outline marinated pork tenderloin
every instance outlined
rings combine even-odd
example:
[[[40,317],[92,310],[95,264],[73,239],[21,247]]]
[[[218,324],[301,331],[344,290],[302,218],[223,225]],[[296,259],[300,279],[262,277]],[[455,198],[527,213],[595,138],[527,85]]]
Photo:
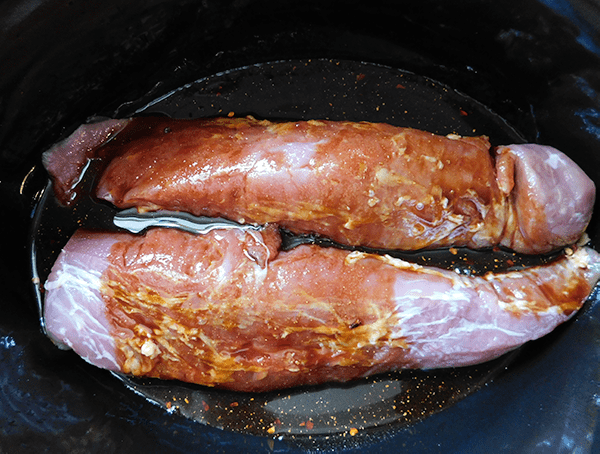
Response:
[[[81,126],[67,138],[56,144],[47,152],[43,154],[43,164],[52,177],[53,183],[53,189],[58,199],[67,205],[73,202],[76,196],[76,188],[91,157],[95,156],[96,150],[107,141],[123,130],[130,120],[115,120],[111,119]]]
[[[74,178],[88,158],[100,158],[106,166],[97,187],[97,196],[121,208],[137,207],[139,211],[173,210],[255,224],[275,223],[296,233],[315,233],[346,245],[408,250],[460,246],[479,249],[501,245],[523,253],[542,253],[577,242],[590,220],[595,194],[594,184],[572,160],[554,148],[532,145],[509,145],[492,154],[487,137],[444,137],[417,130],[364,122],[305,121],[282,123],[259,121],[249,117],[188,120],[175,120],[163,118],[138,118],[117,124],[123,129],[102,146],[81,141],[82,131],[46,153],[45,162],[56,186],[72,188],[61,199],[66,203],[72,198]],[[79,149],[79,159],[63,158],[64,149]],[[102,124],[82,126],[82,130],[103,130]]]
[[[279,232],[271,227],[261,231],[234,228],[196,235],[173,229],[152,229],[142,236],[125,233],[103,233],[79,230],[66,245],[46,282],[45,323],[50,337],[70,347],[91,364],[128,374],[178,380],[239,391],[264,391],[302,385],[348,380],[403,368],[440,368],[464,366],[491,360],[533,339],[540,338],[571,317],[582,305],[600,276],[600,255],[590,248],[580,248],[553,263],[516,272],[475,277],[409,263],[385,256],[307,245],[281,252]]]

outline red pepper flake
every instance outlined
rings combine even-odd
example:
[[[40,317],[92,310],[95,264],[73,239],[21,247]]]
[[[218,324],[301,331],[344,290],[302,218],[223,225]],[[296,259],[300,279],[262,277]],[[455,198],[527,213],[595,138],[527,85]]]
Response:
[[[453,255],[457,255],[458,251],[456,248],[452,247],[449,250],[449,252]]]
[[[204,401],[202,401],[202,406],[203,404],[204,411],[208,411],[210,408],[208,404]]]
[[[461,109],[460,110],[460,115],[463,116],[468,116],[468,114],[465,110]]]
[[[396,88],[404,89],[407,88],[403,85],[399,83],[396,85]]]
[[[232,407],[237,407],[239,404],[237,401],[235,402],[233,402],[229,405]]]
[[[509,259],[507,259],[507,264],[510,266],[514,266],[515,262],[513,260]]]
[[[172,406],[171,402],[169,401],[165,403],[167,404],[166,405],[167,409],[170,409]]]
[[[228,114],[228,118],[229,116],[230,118],[234,116],[235,115],[234,111],[230,111]]]
[[[306,423],[306,427],[310,430],[312,430],[314,427],[314,423],[311,421],[307,421]]]
[[[356,80],[359,81],[363,80],[366,76],[365,74],[361,73],[356,76]]]

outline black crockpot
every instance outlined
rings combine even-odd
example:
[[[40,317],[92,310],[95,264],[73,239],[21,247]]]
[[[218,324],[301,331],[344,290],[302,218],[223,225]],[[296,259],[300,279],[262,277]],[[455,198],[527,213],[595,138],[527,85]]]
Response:
[[[331,68],[367,68],[366,75],[400,71],[451,91],[471,104],[457,116],[458,128],[465,128],[464,118],[475,111],[494,120],[494,127],[526,141],[551,145],[568,153],[596,183],[600,183],[600,2],[593,0],[420,1],[226,0],[34,1],[6,0],[0,4],[0,199],[5,217],[2,234],[0,344],[0,453],[59,452],[221,452],[225,453],[330,451],[343,452],[598,452],[600,396],[600,313],[596,292],[575,318],[543,339],[523,348],[480,386],[446,408],[406,425],[388,424],[371,432],[292,437],[264,435],[202,423],[149,401],[109,373],[94,368],[68,352],[59,351],[41,332],[31,270],[31,237],[36,205],[48,181],[40,162],[40,153],[91,117],[127,115],[140,111],[171,113],[148,107],[153,99],[172,112],[164,95],[199,80],[211,100],[194,99],[194,115],[223,115],[210,102],[223,94],[239,114],[306,116],[316,115],[360,120],[358,104],[374,102],[354,86],[352,101],[336,105],[344,93],[340,85],[305,85],[311,96],[304,104],[296,86],[296,105],[287,104],[285,84],[253,106],[244,103],[242,95],[257,84],[282,77],[280,68],[301,66],[331,73]],[[434,111],[414,100],[412,118],[395,115],[392,98],[372,108],[386,118],[446,133]],[[600,227],[594,216],[588,232],[595,247]],[[190,104],[180,108],[186,115],[193,110]],[[60,250],[60,244],[48,244],[49,249]],[[476,132],[486,134],[483,122]],[[365,77],[359,72],[353,84]]]

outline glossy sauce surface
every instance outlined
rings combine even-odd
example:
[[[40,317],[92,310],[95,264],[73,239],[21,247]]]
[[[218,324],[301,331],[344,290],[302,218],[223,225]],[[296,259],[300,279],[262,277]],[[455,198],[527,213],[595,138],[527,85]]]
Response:
[[[397,128],[383,123],[317,121],[276,123],[249,118],[184,121],[145,119],[137,119],[98,152],[115,158],[110,161],[99,182],[97,196],[123,208],[136,207],[142,211],[160,209],[182,211],[205,216],[221,216],[244,223],[264,224],[276,223],[297,233],[314,233],[347,245],[391,249],[413,250],[454,246],[487,247],[499,244],[510,208],[496,182],[494,162],[487,137],[460,138],[456,136],[445,137],[409,128]]]

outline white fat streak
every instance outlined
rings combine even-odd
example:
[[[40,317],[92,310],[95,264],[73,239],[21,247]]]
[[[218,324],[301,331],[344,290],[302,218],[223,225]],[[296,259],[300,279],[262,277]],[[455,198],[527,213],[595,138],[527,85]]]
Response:
[[[80,266],[62,262],[60,268],[55,272],[53,280],[48,280],[44,286],[47,291],[49,291],[61,288],[68,289],[75,289],[79,292],[84,291],[85,294],[90,295],[95,295],[91,288],[99,288],[101,273],[97,270],[89,269],[85,269]]]
[[[431,292],[412,290],[405,295],[397,296],[396,300],[400,322],[400,328],[397,332],[412,344],[411,353],[414,357],[431,358],[433,354],[441,359],[456,353],[464,353],[471,349],[476,353],[478,346],[464,343],[475,333],[482,342],[482,352],[506,347],[509,343],[516,346],[530,339],[533,334],[527,330],[517,330],[499,323],[493,314],[505,309],[503,304],[487,309],[483,308],[483,312],[489,312],[490,319],[478,317],[470,319],[467,314],[462,315],[461,310],[468,304],[485,304],[464,288],[455,288],[449,291]],[[425,307],[439,308],[434,313],[445,314],[439,318],[423,317],[423,311]],[[559,315],[557,309],[553,308],[540,316],[550,316]],[[496,340],[498,335],[502,335],[500,339]],[[508,341],[502,337],[513,339]]]
[[[271,259],[271,251],[265,243],[262,235],[259,231],[253,230],[247,230],[246,233],[250,234],[256,241],[259,244],[265,249],[266,253],[265,266],[263,267],[255,263],[253,276],[254,283],[258,286],[266,280],[268,272],[269,263]],[[253,262],[255,260],[251,259]]]
[[[410,335],[415,336],[418,340],[418,344],[431,344],[439,342],[441,340],[447,340],[451,339],[460,340],[464,337],[464,334],[471,334],[474,332],[482,333],[486,331],[500,332],[511,337],[522,338],[528,338],[528,333],[521,331],[512,330],[501,326],[494,322],[484,323],[478,320],[474,321],[463,319],[461,325],[455,325],[449,330],[442,334],[438,334],[435,338],[424,335],[425,330],[420,330],[416,328],[426,328],[431,325],[442,324],[447,323],[452,320],[452,316],[446,316],[445,318],[435,321],[419,324],[410,325],[416,329],[410,330]]]
[[[94,353],[94,357],[81,355],[83,359],[92,364],[99,360],[108,359],[118,368],[114,355],[100,348],[99,338],[107,339],[111,343],[115,343],[105,327],[87,308],[74,298],[74,294],[88,301],[98,300],[99,296],[94,290],[101,288],[101,273],[97,270],[82,268],[84,267],[63,262],[55,272],[52,280],[48,280],[44,286],[47,292],[60,292],[61,297],[60,302],[66,310],[66,314],[62,314],[63,318],[68,319],[74,326],[78,333],[85,331],[92,335],[78,335],[77,339],[90,351]],[[74,350],[80,350],[67,336],[67,329],[63,325],[59,330],[59,334],[63,337],[62,341]]]

